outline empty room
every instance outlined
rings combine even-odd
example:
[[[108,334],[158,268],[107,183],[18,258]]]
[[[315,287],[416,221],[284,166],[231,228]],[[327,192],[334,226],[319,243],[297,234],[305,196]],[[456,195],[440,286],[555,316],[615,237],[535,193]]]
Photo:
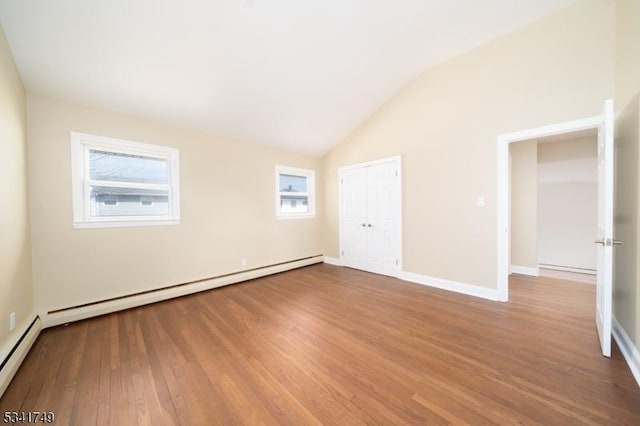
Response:
[[[640,0],[384,0],[308,1],[0,0],[0,416],[5,424],[135,425],[326,424],[640,424],[640,149]]]

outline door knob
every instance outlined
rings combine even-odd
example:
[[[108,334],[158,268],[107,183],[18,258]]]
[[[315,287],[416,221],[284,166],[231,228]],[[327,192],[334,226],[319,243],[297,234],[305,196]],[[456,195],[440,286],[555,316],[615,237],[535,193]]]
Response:
[[[605,243],[605,239],[603,238],[599,240],[595,240],[594,243],[603,245],[604,247]]]
[[[619,240],[614,240],[616,239],[612,240],[612,244],[615,245],[622,245],[623,243],[623,241]]]
[[[371,224],[367,224],[367,227],[373,227],[373,225]]]
[[[361,227],[365,227],[367,225],[365,223],[361,223]]]

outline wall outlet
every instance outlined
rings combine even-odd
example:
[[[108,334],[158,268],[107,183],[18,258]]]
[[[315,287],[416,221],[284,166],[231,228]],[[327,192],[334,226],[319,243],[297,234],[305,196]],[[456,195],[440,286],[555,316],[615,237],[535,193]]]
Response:
[[[247,266],[248,264],[248,259],[246,258],[241,258],[240,263],[241,266]]]
[[[9,315],[9,330],[11,331],[15,329],[16,316],[15,312],[11,312]]]

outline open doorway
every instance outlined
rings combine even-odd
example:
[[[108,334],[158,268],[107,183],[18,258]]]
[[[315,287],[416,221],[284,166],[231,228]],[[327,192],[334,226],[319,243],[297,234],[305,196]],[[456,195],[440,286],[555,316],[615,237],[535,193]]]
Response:
[[[498,136],[497,143],[497,241],[497,278],[498,300],[509,301],[509,264],[511,240],[510,207],[510,175],[509,146],[513,143],[591,129],[597,129],[598,134],[597,153],[598,174],[597,231],[597,270],[595,321],[603,355],[609,357],[611,353],[613,258],[613,247],[622,243],[613,239],[613,184],[614,168],[613,100],[605,100],[602,115],[530,129]]]
[[[498,136],[497,157],[497,184],[498,188],[497,205],[497,277],[498,301],[509,301],[508,277],[510,272],[511,258],[511,202],[510,198],[511,190],[511,176],[510,145],[552,136],[563,135],[570,133],[599,129],[603,123],[603,115],[592,117],[530,129]]]
[[[511,178],[511,241],[510,272],[534,277],[543,276],[592,284],[596,284],[597,260],[597,250],[594,242],[597,236],[597,131],[593,128],[575,131],[510,144]]]

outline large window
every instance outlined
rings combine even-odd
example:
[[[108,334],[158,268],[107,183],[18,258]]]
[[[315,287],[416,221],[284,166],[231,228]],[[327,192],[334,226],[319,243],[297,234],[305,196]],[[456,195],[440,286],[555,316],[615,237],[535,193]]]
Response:
[[[73,192],[74,228],[178,224],[180,218],[178,161],[178,149],[159,146],[72,132],[71,138]]]
[[[276,166],[276,216],[279,218],[309,218],[315,216],[315,192],[314,171],[281,166]]]

